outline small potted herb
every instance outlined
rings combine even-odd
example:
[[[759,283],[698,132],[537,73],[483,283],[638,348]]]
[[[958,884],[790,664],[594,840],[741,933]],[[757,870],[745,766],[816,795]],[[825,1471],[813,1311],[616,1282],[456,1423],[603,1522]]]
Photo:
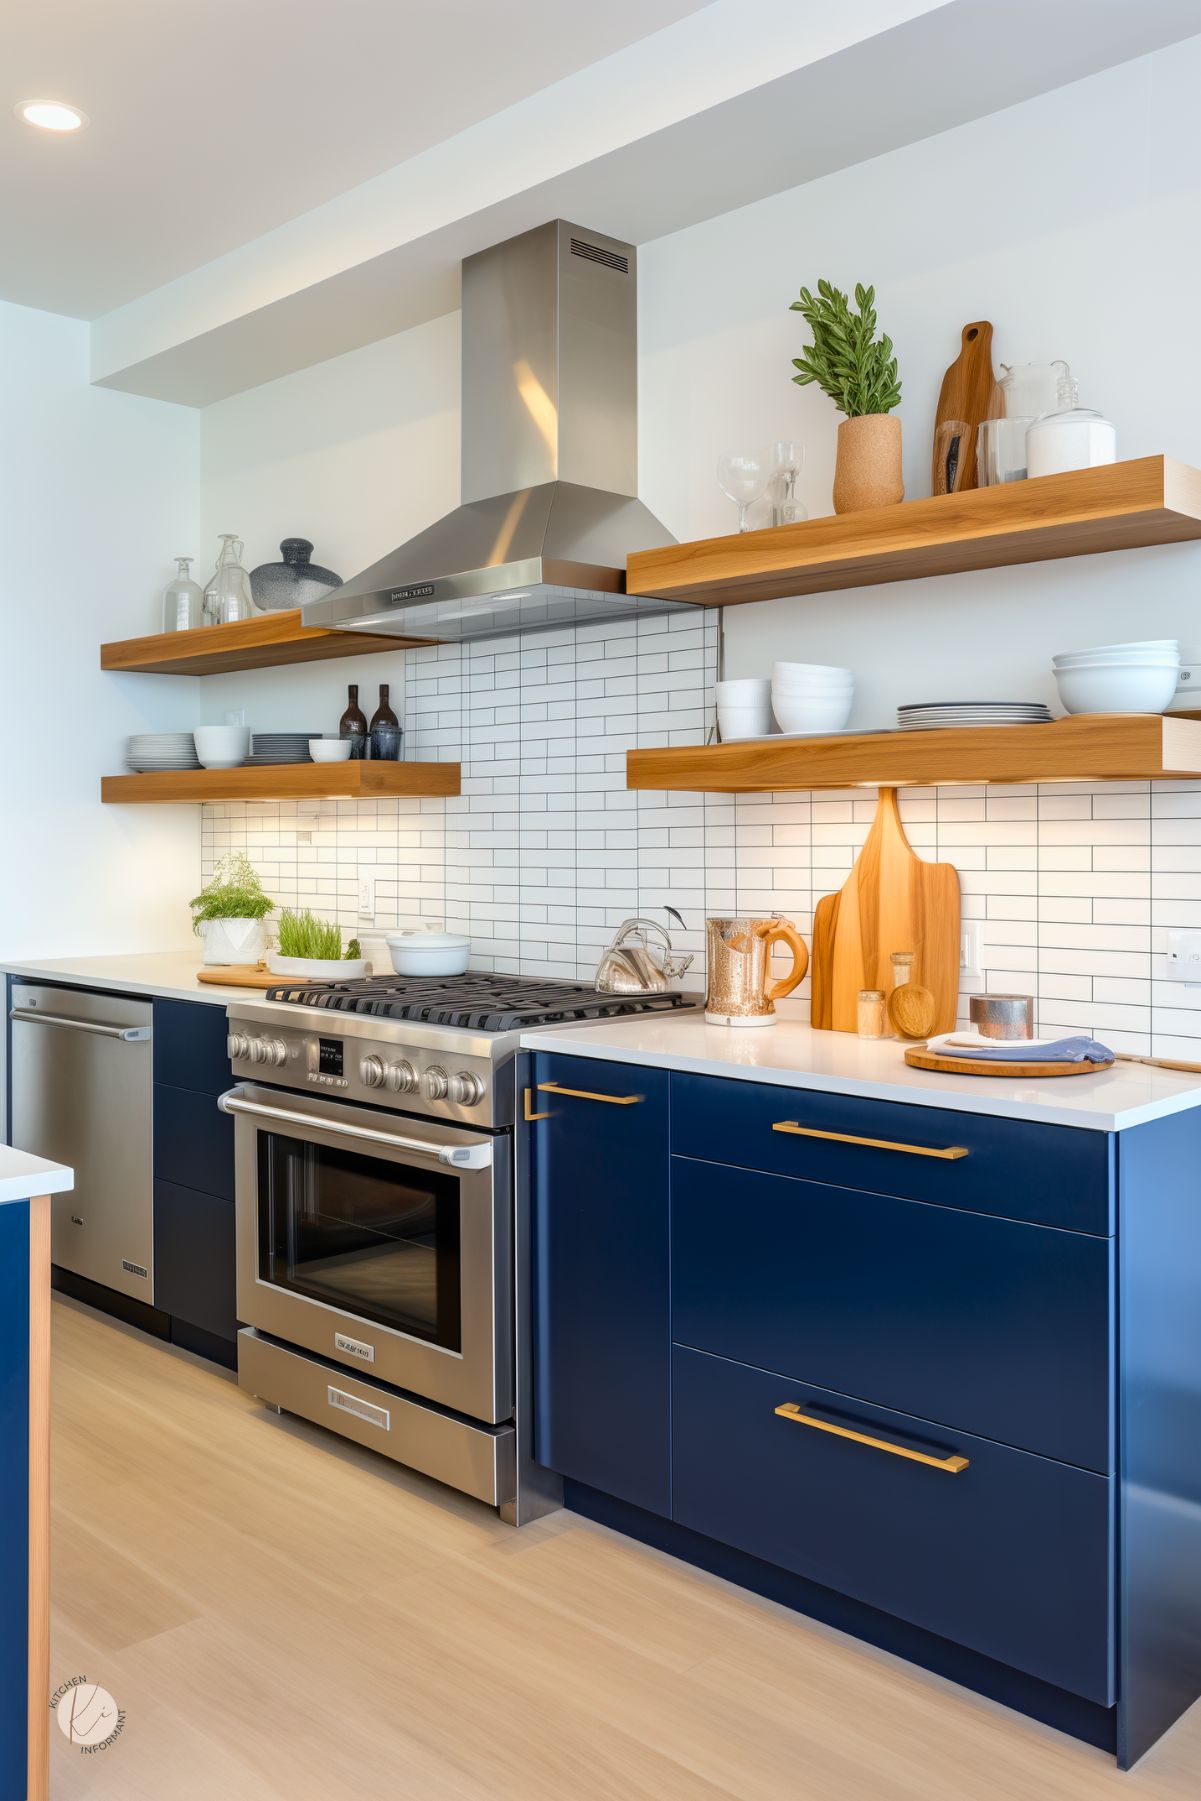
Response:
[[[833,500],[836,513],[894,504],[904,499],[900,421],[892,415],[901,400],[901,386],[892,341],[885,333],[877,342],[873,287],[855,286],[856,312],[852,312],[847,295],[820,279],[816,297],[805,287],[789,309],[801,312],[813,334],[813,342],[803,356],[791,360],[798,373],[791,378],[800,385],[818,384],[845,416],[839,427]]]
[[[273,973],[285,976],[308,976],[321,979],[350,979],[365,976],[368,972],[368,964],[362,957],[359,941],[353,937],[344,952],[342,929],[338,925],[318,919],[308,910],[299,913],[285,909],[280,915],[277,937],[279,947],[268,956],[268,966]]]
[[[208,884],[190,901],[194,930],[204,941],[203,963],[207,965],[256,965],[262,958],[266,948],[266,918],[275,904],[264,892],[260,878],[244,853],[232,853],[220,859]]]

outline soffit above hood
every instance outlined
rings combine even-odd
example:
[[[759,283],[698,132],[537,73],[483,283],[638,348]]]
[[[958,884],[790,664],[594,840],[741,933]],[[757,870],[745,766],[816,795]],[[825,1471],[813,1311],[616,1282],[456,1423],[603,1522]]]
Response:
[[[672,536],[637,497],[637,373],[635,255],[633,247],[557,220],[465,260],[462,296],[462,504],[348,583],[302,609],[305,626],[451,640],[499,636],[543,626],[666,613],[696,604],[626,595],[625,570],[629,553],[673,543]]]

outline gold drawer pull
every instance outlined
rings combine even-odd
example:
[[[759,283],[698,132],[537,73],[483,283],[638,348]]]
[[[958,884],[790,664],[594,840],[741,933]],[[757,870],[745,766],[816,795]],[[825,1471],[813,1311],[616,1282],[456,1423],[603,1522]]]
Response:
[[[943,1458],[904,1447],[876,1437],[805,1414],[796,1403],[788,1402],[774,1408],[775,1414],[796,1423],[859,1443],[871,1448],[923,1464],[948,1473],[957,1474],[969,1467],[969,1459],[956,1455]]]
[[[969,1156],[969,1149],[957,1146],[940,1149],[804,1127],[794,1121],[774,1122],[772,1131],[903,1153],[943,1160],[957,1160]]]
[[[546,1092],[562,1096],[622,1106],[640,1103],[645,1098],[637,1095],[629,1096],[615,1096],[597,1092],[577,1090],[565,1087],[553,1082],[544,1082],[537,1085],[538,1092]],[[534,1112],[531,1107],[531,1090],[527,1088],[524,1092],[523,1118],[527,1123],[551,1117],[550,1112]]]

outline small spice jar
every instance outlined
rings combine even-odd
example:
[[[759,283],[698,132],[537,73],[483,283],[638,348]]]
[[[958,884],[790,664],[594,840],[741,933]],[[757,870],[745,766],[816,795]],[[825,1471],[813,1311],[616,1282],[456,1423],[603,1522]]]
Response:
[[[885,1034],[886,1018],[885,997],[882,990],[865,989],[859,992],[857,1007],[857,1031],[860,1038],[881,1039]]]

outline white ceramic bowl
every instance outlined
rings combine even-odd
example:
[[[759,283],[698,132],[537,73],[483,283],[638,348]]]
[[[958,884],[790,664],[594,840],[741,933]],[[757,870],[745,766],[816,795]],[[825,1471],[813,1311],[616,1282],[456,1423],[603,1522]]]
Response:
[[[469,966],[471,939],[459,934],[424,931],[387,934],[386,940],[394,971],[403,976],[450,976],[464,974]]]
[[[1179,670],[1178,663],[1157,665],[1104,665],[1055,670],[1055,677],[1061,701],[1068,713],[1161,713],[1175,694]]]
[[[367,960],[300,958],[283,956],[272,950],[266,957],[269,972],[283,976],[309,977],[321,980],[350,980],[363,978],[371,971]]]
[[[850,669],[833,666],[778,661],[773,664],[772,676],[773,681],[795,679],[824,681],[841,680],[854,681],[854,672]]]
[[[196,728],[193,734],[196,755],[203,768],[224,769],[236,767],[244,763],[250,751],[251,733],[249,728],[223,725]]]
[[[1124,664],[1173,661],[1180,658],[1179,647],[1149,647],[1145,649],[1080,651],[1068,653],[1060,653],[1052,658],[1053,667],[1074,666],[1083,663],[1119,663]]]
[[[309,739],[308,748],[311,760],[316,763],[336,763],[349,760],[352,747],[350,739]]]
[[[765,677],[727,679],[715,683],[715,696],[719,703],[726,702],[737,704],[752,704],[770,693],[770,679]]]
[[[817,732],[841,730],[847,725],[853,705],[853,695],[849,694],[843,699],[817,702],[809,701],[799,702],[773,698],[773,710],[782,732]]]
[[[1100,656],[1122,655],[1126,653],[1179,653],[1179,640],[1147,640],[1080,648],[1053,658],[1054,663],[1069,658],[1090,658]]]
[[[842,684],[812,684],[775,682],[772,687],[772,694],[795,698],[836,699],[854,691],[853,681]]]

